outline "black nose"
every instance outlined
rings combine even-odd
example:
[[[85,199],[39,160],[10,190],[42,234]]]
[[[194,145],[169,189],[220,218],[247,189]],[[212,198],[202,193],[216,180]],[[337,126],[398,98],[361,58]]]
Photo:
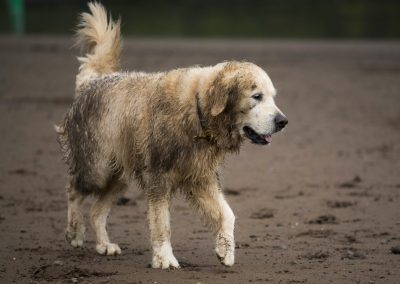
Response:
[[[281,114],[277,114],[275,117],[275,123],[276,131],[280,131],[281,130],[288,124],[288,120],[287,117]]]

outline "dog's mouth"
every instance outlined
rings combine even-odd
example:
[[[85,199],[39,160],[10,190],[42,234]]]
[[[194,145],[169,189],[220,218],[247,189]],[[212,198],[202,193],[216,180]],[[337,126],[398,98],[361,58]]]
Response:
[[[272,142],[272,137],[270,134],[262,135],[264,134],[259,134],[249,126],[244,126],[243,129],[245,136],[253,142],[251,143],[262,145],[266,145]]]

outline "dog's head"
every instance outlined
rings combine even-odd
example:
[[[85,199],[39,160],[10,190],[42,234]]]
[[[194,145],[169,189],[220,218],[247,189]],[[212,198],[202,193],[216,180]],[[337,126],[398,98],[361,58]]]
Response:
[[[274,101],[276,91],[270,79],[264,70],[254,64],[246,62],[228,62],[216,66],[218,70],[209,87],[206,93],[208,104],[207,108],[212,120],[221,128],[225,128],[225,137],[229,133],[230,138],[239,141],[245,137],[255,144],[264,145],[271,143],[271,136],[285,127],[288,122],[287,118],[277,106]]]

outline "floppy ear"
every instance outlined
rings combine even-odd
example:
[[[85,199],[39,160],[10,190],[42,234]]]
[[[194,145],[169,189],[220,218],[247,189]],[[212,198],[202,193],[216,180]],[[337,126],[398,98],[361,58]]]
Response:
[[[234,86],[234,78],[233,74],[227,74],[224,70],[219,73],[213,81],[211,85],[208,90],[208,96],[209,108],[212,116],[217,116],[223,112],[227,106],[230,95],[232,93]]]
[[[221,89],[213,87],[211,88],[214,90],[210,90],[210,95],[211,111],[211,115],[215,117],[216,116],[222,113],[225,109],[226,108],[229,96],[229,90],[225,89]]]

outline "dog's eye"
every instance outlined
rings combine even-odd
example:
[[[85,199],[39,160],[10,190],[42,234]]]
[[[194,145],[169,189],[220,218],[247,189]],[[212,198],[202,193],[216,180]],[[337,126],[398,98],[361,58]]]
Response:
[[[253,95],[252,94],[252,98],[258,101],[261,101],[263,97],[263,94],[261,93],[257,93]]]

